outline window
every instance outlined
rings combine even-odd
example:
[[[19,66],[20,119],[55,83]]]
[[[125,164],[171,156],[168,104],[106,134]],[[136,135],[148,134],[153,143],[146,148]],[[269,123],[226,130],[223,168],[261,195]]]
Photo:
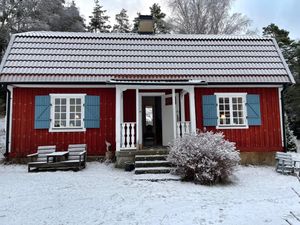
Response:
[[[84,104],[84,94],[51,94],[51,122],[50,131],[64,131],[68,130],[68,131],[72,130],[76,131],[76,130],[80,131],[84,130],[84,122],[83,124],[84,112],[83,108]]]
[[[245,107],[246,99],[246,94],[244,93],[218,93],[214,95],[218,96],[217,97],[217,104],[218,128],[235,127],[243,127],[247,128],[248,127],[246,117],[246,105]]]

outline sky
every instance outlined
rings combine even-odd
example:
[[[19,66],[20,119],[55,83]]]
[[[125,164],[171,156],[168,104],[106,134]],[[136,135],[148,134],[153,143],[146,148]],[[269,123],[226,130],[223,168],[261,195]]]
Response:
[[[252,20],[251,30],[258,30],[260,35],[262,31],[262,27],[269,25],[271,23],[276,23],[279,27],[290,31],[290,37],[294,39],[300,39],[300,0],[234,0],[232,7],[232,12],[239,12],[245,15]],[[155,3],[161,4],[162,10],[168,15],[172,14],[167,4],[167,0],[100,0],[100,3],[107,12],[107,14],[111,17],[110,20],[113,25],[115,14],[119,13],[122,8],[127,9],[131,21],[135,17],[137,12],[141,12],[143,14],[149,14],[149,7]],[[75,0],[76,3],[80,10],[81,15],[88,21],[94,6],[94,0]]]

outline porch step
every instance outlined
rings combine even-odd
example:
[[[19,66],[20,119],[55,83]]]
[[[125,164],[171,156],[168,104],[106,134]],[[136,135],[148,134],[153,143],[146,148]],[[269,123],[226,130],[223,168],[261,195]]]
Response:
[[[136,151],[136,156],[143,155],[168,155],[169,151],[168,149],[149,149],[145,150],[140,150]]]
[[[148,167],[146,168],[135,168],[135,174],[157,174],[170,173],[171,171],[171,167]]]
[[[159,160],[166,160],[167,156],[168,155],[136,155],[135,158],[136,163],[138,161],[144,161]]]
[[[155,167],[169,167],[171,166],[170,162],[169,162],[165,160],[152,160],[150,161],[135,161],[135,168]]]

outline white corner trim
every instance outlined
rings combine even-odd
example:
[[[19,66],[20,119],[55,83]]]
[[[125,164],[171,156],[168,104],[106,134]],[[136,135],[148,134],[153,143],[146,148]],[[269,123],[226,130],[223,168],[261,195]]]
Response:
[[[282,92],[283,88],[278,88],[278,92],[279,104],[280,120],[281,135],[282,147],[284,147],[284,143],[283,130],[284,129],[283,126],[283,113],[285,112],[282,112],[282,100],[281,102],[282,97],[281,90]]]
[[[11,93],[10,104],[10,108],[9,123],[9,141],[8,150],[9,154],[11,152],[11,148],[12,134],[12,124],[13,108],[13,86],[9,86],[11,85],[7,86],[8,89]],[[7,118],[8,118],[6,113],[6,124],[7,122]],[[7,111],[6,112],[7,114]]]

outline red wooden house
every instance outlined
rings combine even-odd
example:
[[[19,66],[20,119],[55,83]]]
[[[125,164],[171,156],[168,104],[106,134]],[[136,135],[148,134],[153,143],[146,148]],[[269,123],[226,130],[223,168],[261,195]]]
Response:
[[[175,138],[188,132],[194,132],[198,129],[221,130],[229,140],[235,142],[241,153],[243,161],[254,162],[265,162],[273,158],[274,152],[284,150],[282,107],[282,89],[294,81],[275,40],[267,37],[249,36],[206,35],[148,34],[104,34],[49,32],[28,32],[13,35],[0,68],[0,80],[7,90],[7,154],[13,158],[21,158],[35,151],[39,145],[56,145],[59,150],[65,150],[68,144],[86,143],[88,147],[88,156],[104,156],[106,149],[105,140],[111,142],[119,162],[126,153],[131,154],[147,146],[166,146]]]

